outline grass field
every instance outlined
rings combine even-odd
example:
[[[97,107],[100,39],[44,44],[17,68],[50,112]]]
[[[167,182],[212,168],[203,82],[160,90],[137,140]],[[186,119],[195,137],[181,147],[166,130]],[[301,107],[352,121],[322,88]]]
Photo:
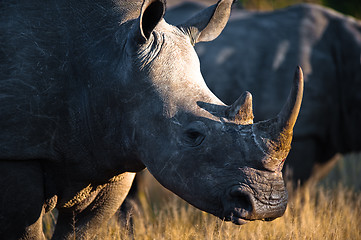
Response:
[[[359,178],[361,171],[361,155],[350,155],[340,162],[327,178],[314,188],[292,195],[285,215],[271,222],[254,221],[242,226],[237,226],[219,219],[211,215],[198,210],[194,208],[176,196],[160,187],[149,176],[145,177],[141,189],[145,189],[139,193],[140,203],[134,206],[132,213],[134,222],[133,235],[129,231],[129,225],[121,223],[118,218],[113,218],[96,239],[138,239],[142,240],[159,239],[172,239],[176,240],[191,239],[256,239],[347,239],[361,239],[361,182]],[[49,237],[52,228],[51,223],[53,219],[50,213],[46,219],[47,232]]]
[[[134,239],[245,239],[345,239],[361,239],[360,221],[361,205],[360,194],[356,194],[351,191],[340,188],[331,191],[320,188],[313,192],[305,194],[305,197],[297,197],[290,203],[284,216],[271,222],[252,222],[240,227],[229,223],[223,222],[208,214],[199,211],[189,206],[179,199],[171,198],[170,201],[159,208],[148,208],[144,215],[139,214],[135,214]],[[129,237],[117,221],[113,219],[107,230],[104,231],[98,239],[127,239]]]

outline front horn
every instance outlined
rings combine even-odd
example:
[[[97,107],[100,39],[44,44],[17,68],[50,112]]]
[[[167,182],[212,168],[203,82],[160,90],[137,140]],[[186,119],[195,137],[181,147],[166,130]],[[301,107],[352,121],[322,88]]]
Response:
[[[282,130],[283,133],[293,133],[293,128],[296,122],[300,109],[303,96],[304,83],[303,74],[301,67],[298,66],[295,73],[294,77],[293,86],[286,103],[277,117],[279,126]]]
[[[273,171],[280,170],[283,166],[284,161],[290,151],[294,125],[295,125],[300,109],[303,96],[304,82],[302,70],[298,65],[295,73],[292,88],[287,100],[287,101],[276,118],[256,123],[253,127],[256,138],[255,140],[263,150],[269,157],[262,160],[263,167]]]

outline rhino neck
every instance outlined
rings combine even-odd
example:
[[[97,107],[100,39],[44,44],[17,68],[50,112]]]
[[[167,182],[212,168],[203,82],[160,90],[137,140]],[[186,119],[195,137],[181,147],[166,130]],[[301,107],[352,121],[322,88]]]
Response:
[[[114,1],[117,7],[119,12],[122,17],[122,19],[121,23],[123,23],[130,20],[138,18],[142,4],[143,4],[143,0],[122,0],[120,1]]]
[[[71,9],[80,14],[84,17],[88,17],[88,21],[99,21],[100,19],[94,15],[98,14],[104,16],[102,17],[107,17],[117,15],[119,18],[116,23],[121,24],[127,21],[138,18],[140,11],[142,5],[144,0],[104,0],[100,2],[87,0],[83,1],[77,1],[75,0],[70,2]],[[81,14],[85,12],[87,14]]]
[[[127,62],[124,58],[124,46],[127,30],[133,21],[126,21],[139,15],[141,1],[104,1],[100,4],[95,2],[74,1],[69,11],[71,12],[68,23],[69,29],[69,43],[70,47],[68,59],[70,63],[69,74],[70,78],[66,78],[66,94],[68,109],[68,115],[62,116],[67,126],[61,127],[67,130],[61,132],[57,143],[59,151],[65,151],[71,153],[76,152],[79,156],[65,156],[71,159],[86,159],[98,169],[100,175],[110,175],[118,174],[124,171],[138,171],[145,167],[138,162],[133,150],[131,135],[126,114],[120,114],[126,112],[124,106],[131,93],[123,83],[127,77]],[[69,141],[74,143],[68,147]],[[112,172],[117,168],[118,172]],[[68,150],[64,148],[72,148]]]

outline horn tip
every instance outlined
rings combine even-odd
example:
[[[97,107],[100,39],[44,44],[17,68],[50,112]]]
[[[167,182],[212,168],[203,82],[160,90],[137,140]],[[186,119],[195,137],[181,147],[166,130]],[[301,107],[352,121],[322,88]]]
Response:
[[[302,79],[303,81],[303,72],[301,67],[299,66],[297,66],[296,69],[295,74],[295,78],[298,79]]]
[[[252,101],[252,95],[249,91],[245,91],[242,95],[243,95],[243,99],[244,99],[248,101]]]
[[[253,117],[252,100],[252,96],[250,92],[247,91],[243,93],[242,94],[232,105],[228,107],[225,113],[226,117],[231,120],[238,124],[246,125],[254,123],[253,122]]]
[[[303,72],[301,67],[299,66],[297,66],[296,69],[294,76],[294,81],[296,85],[297,83],[297,86],[302,86],[304,82]]]

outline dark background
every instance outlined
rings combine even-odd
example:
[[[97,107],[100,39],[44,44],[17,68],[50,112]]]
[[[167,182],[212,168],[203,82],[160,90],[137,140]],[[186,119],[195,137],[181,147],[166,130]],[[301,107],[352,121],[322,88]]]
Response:
[[[245,9],[254,10],[271,10],[281,8],[300,3],[313,3],[321,5],[332,8],[342,13],[361,19],[361,0],[301,0],[238,0],[239,6]],[[216,4],[217,0],[187,0],[193,2],[198,2],[202,3],[206,5]],[[168,0],[167,2],[169,7],[173,6],[182,2],[186,2],[183,0]]]

